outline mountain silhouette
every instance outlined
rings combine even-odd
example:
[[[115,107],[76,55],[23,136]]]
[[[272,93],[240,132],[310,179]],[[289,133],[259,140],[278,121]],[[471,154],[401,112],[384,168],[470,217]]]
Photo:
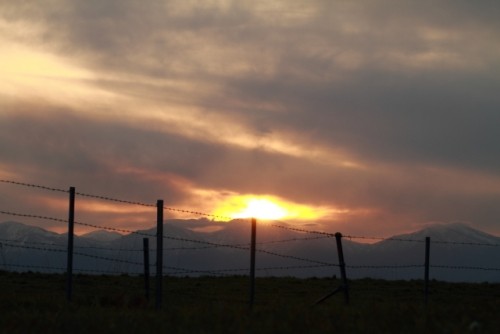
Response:
[[[467,225],[457,223],[453,224],[433,224],[413,233],[394,236],[371,244],[361,243],[343,237],[343,245],[348,277],[353,278],[369,277],[387,279],[422,279],[424,272],[425,237],[431,237],[430,258],[430,278],[448,281],[487,282],[500,282],[500,238],[475,229]],[[248,275],[249,261],[250,223],[246,220],[235,220],[231,222],[215,222],[205,219],[193,220],[167,220],[164,224],[164,274],[187,275]],[[271,223],[261,223],[257,231],[257,276],[327,277],[339,274],[335,238],[322,235],[309,234],[285,228],[278,228]],[[124,235],[99,229],[75,238],[74,272],[141,274],[143,269],[143,238],[149,238],[151,264],[155,264],[156,228],[151,228]],[[65,270],[67,245],[67,235],[47,231],[41,228],[11,221],[0,223],[0,269],[49,272],[60,272]],[[199,232],[210,229],[214,232]]]

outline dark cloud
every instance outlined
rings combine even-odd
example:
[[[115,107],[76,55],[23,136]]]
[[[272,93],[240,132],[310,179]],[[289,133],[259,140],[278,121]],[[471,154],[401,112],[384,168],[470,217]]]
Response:
[[[87,105],[74,109],[47,102],[18,101],[5,106],[0,127],[0,157],[6,169],[21,171],[24,179],[59,184],[97,185],[94,191],[115,194],[129,194],[132,199],[152,201],[162,195],[174,204],[190,202],[189,187],[219,191],[274,194],[302,203],[334,206],[353,211],[343,216],[362,226],[409,226],[418,222],[467,220],[494,231],[499,212],[493,204],[498,198],[500,159],[497,153],[500,137],[497,127],[500,123],[499,72],[500,6],[494,1],[483,2],[457,1],[402,3],[398,1],[346,2],[329,1],[272,3],[244,2],[192,5],[182,1],[151,1],[146,4],[135,1],[52,1],[48,3],[1,4],[0,17],[8,24],[31,28],[25,31],[7,30],[5,37],[64,58],[96,74],[86,85],[137,101],[134,120],[82,116]],[[167,114],[179,115],[191,107],[198,111],[200,120],[215,130],[227,126],[219,120],[238,125],[264,144],[244,148],[214,135],[187,136],[172,123],[147,118],[151,105]],[[266,141],[273,136],[281,138],[285,146],[292,143],[305,153],[316,150],[328,152],[315,158],[267,148]],[[337,164],[324,157],[330,153],[338,158]],[[352,161],[358,167],[346,167],[344,161]]]
[[[290,112],[269,114],[265,122],[270,129],[301,129],[297,132],[311,145],[339,146],[353,152],[362,160],[391,161],[405,164],[420,163],[476,168],[492,172],[500,169],[500,161],[495,151],[500,139],[500,134],[495,130],[500,121],[500,114],[496,111],[500,101],[493,90],[500,84],[496,79],[481,83],[479,77],[452,75],[448,78],[432,75],[410,79],[391,77],[387,83],[379,83],[385,77],[364,77],[355,83],[346,85],[330,84],[305,87],[293,85],[262,84],[266,96],[274,102],[280,102],[290,106]],[[256,83],[238,82],[230,85],[241,94],[248,94]],[[248,100],[261,98],[262,94],[258,92]]]

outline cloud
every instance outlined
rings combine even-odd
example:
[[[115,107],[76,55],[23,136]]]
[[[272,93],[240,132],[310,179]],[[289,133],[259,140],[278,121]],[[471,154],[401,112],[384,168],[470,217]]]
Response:
[[[27,65],[23,70],[33,81],[22,81],[20,75],[1,69],[0,77],[13,85],[2,87],[0,137],[1,173],[10,174],[16,169],[23,179],[58,184],[96,185],[95,191],[152,200],[162,195],[174,205],[197,204],[208,210],[220,193],[259,193],[280,196],[299,203],[329,206],[347,211],[329,222],[350,221],[353,228],[404,230],[415,224],[433,220],[468,220],[496,232],[498,211],[492,204],[498,196],[500,159],[497,154],[500,101],[496,89],[500,83],[498,42],[500,36],[499,5],[494,1],[477,4],[465,1],[402,3],[395,1],[347,2],[315,1],[311,2],[221,1],[214,2],[152,1],[146,4],[133,1],[53,1],[47,3],[25,2],[23,6],[6,3],[0,4],[1,43],[26,56],[25,65],[33,59],[54,65],[45,72]],[[47,76],[65,68],[72,77]]]

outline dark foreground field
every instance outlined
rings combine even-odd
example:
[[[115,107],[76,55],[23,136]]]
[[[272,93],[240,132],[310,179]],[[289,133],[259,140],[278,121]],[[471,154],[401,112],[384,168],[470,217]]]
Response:
[[[351,281],[351,303],[345,306],[341,295],[336,295],[318,306],[310,307],[315,301],[331,291],[339,284],[338,280],[325,279],[257,278],[255,307],[250,311],[248,305],[248,278],[242,277],[210,278],[165,278],[163,308],[159,311],[154,310],[154,295],[149,303],[144,297],[143,282],[141,277],[113,276],[76,276],[74,280],[74,300],[70,305],[65,301],[65,276],[29,273],[20,274],[0,272],[0,332],[5,333],[172,333],[450,333],[500,333],[500,284],[458,284],[431,282],[431,293],[426,307],[423,300],[423,283],[419,281],[405,281],[359,280]]]

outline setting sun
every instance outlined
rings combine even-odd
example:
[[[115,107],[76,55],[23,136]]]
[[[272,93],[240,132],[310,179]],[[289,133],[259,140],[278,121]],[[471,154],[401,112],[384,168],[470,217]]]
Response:
[[[287,211],[283,208],[269,200],[265,199],[259,199],[250,199],[247,204],[247,207],[242,211],[233,215],[234,218],[246,218],[250,217],[264,219],[268,219],[272,220],[281,219],[287,216]]]
[[[248,218],[254,218],[266,220],[299,219],[315,219],[324,215],[325,211],[304,205],[289,202],[274,196],[242,195],[234,195],[226,200],[215,210],[214,215],[226,217],[229,219]]]

